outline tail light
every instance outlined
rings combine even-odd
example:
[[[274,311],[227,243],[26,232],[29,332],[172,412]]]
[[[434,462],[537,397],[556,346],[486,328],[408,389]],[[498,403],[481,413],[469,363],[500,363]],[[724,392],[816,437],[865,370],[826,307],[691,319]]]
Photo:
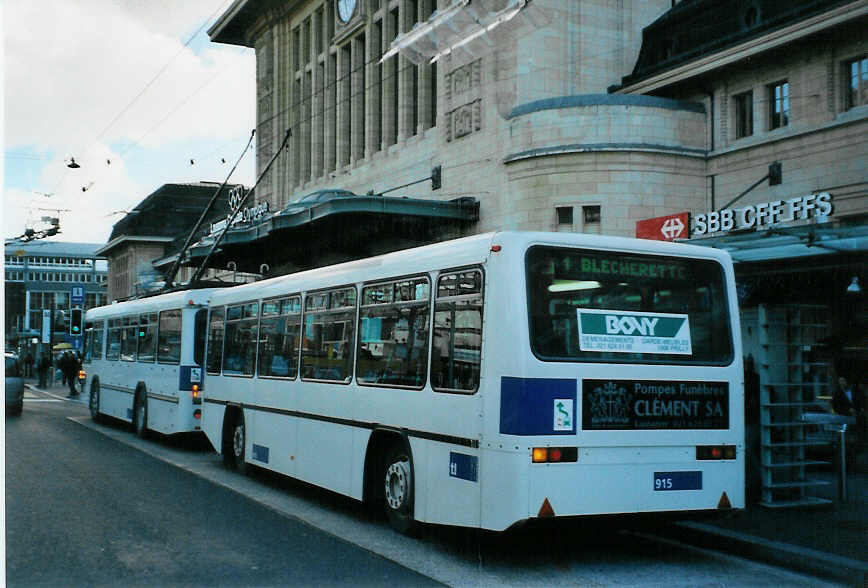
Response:
[[[193,384],[192,387],[192,397],[194,398],[198,398],[199,396],[199,387],[197,384]]]
[[[194,418],[194,419],[198,420],[201,419],[201,411],[200,409],[196,409],[193,414]]]
[[[732,460],[736,458],[736,446],[732,445],[716,445],[712,446],[696,446],[696,460]]]
[[[532,449],[532,463],[552,463],[575,462],[577,461],[578,452],[576,447],[537,447]]]
[[[82,369],[78,373],[78,378],[79,380],[83,380],[86,379],[86,371]]]

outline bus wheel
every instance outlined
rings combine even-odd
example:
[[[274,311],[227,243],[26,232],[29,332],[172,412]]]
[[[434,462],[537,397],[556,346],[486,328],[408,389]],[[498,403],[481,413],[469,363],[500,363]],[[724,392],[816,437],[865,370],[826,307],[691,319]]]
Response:
[[[228,455],[229,459],[229,464],[241,474],[247,474],[247,464],[245,460],[246,430],[243,414],[239,413],[232,426],[230,433],[228,452],[223,455]]]
[[[401,534],[412,535],[416,529],[416,524],[412,517],[413,483],[410,453],[403,444],[394,444],[387,453],[384,461],[381,480],[384,485],[384,510],[390,525]]]
[[[91,417],[93,421],[98,423],[101,422],[101,416],[99,412],[100,392],[98,381],[93,381],[91,384],[89,400],[89,408]]]
[[[135,396],[133,421],[135,433],[139,438],[146,438],[148,430],[147,425],[147,410],[146,393],[143,389]]]

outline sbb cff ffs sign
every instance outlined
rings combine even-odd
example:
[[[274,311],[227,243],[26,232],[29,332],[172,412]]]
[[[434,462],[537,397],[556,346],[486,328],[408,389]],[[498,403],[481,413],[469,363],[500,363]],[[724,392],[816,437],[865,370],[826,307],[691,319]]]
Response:
[[[689,237],[689,212],[683,212],[670,215],[637,221],[636,226],[636,237],[639,238],[668,241],[673,241],[677,239]]]

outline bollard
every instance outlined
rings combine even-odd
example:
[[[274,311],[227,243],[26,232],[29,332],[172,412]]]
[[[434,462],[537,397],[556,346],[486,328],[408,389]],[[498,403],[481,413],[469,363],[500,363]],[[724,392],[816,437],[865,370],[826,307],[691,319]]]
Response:
[[[847,424],[842,424],[839,429],[840,439],[840,460],[839,473],[838,488],[839,500],[843,501],[847,501],[846,454],[845,433],[846,435]]]

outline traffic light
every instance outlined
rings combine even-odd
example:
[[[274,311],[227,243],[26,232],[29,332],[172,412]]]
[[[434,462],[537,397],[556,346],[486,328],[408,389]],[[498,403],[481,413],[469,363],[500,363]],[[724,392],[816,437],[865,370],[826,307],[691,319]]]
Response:
[[[83,312],[81,308],[73,308],[71,312],[70,327],[70,335],[81,335],[82,319]]]

